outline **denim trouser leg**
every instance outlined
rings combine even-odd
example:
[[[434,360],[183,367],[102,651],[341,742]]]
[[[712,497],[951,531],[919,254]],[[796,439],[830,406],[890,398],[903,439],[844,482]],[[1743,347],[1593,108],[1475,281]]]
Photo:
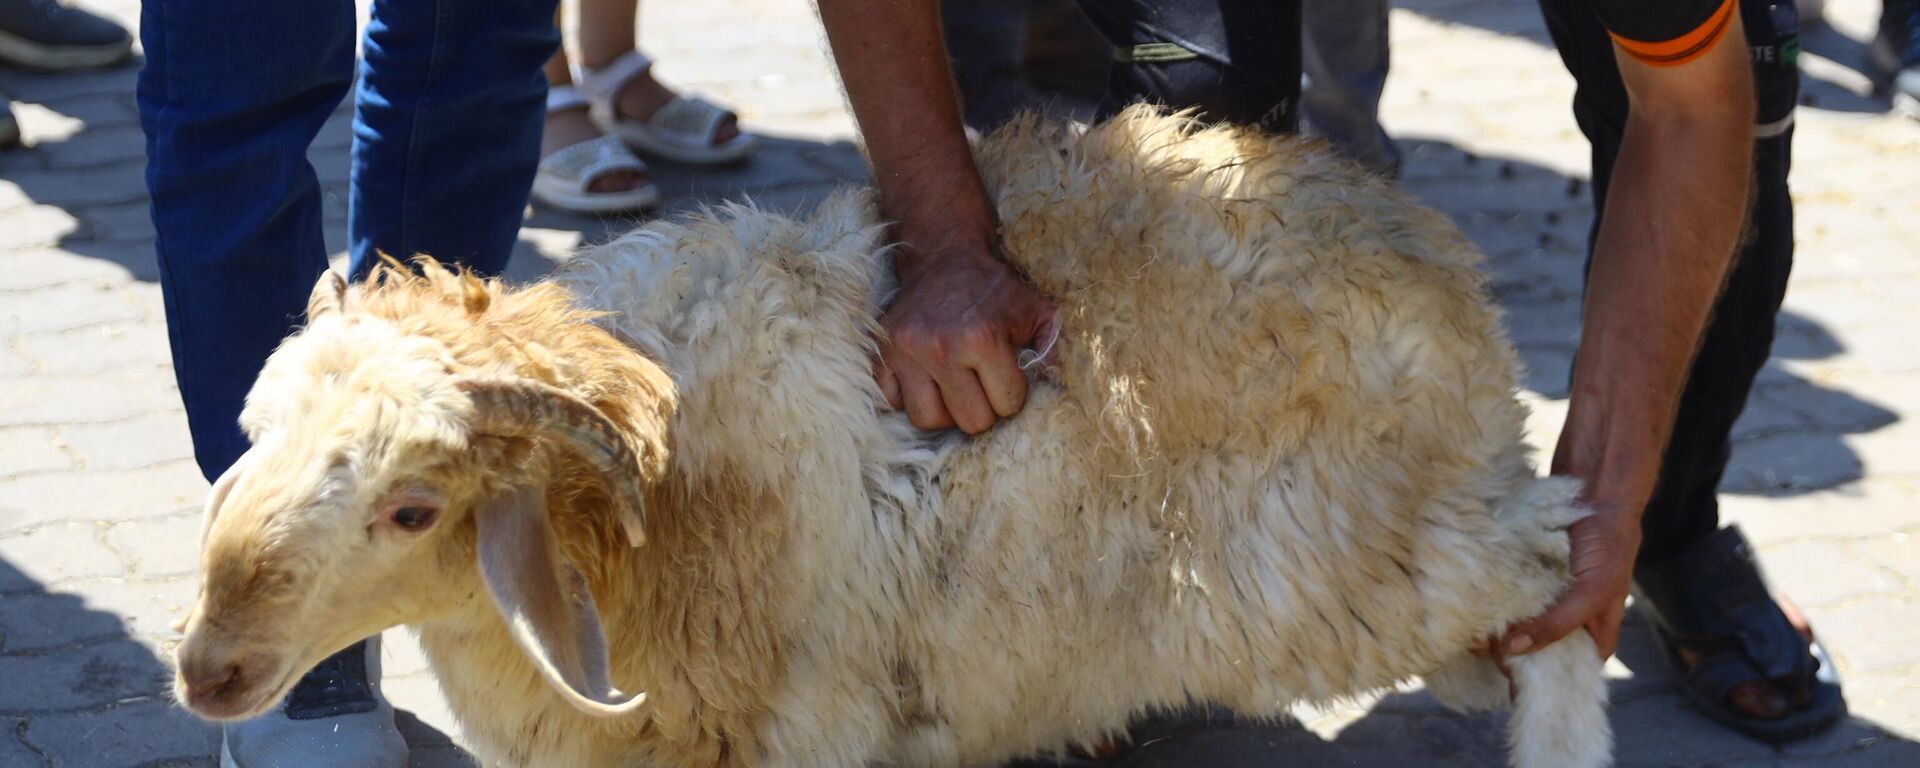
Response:
[[[309,143],[352,83],[354,6],[345,0],[277,0],[271,3],[147,0],[141,32],[148,59],[138,84],[143,123],[149,138],[149,181],[174,362],[200,466],[211,480],[248,447],[236,418],[263,361],[298,321],[313,282],[326,267],[317,180],[305,157]],[[356,274],[362,274],[375,247],[400,255],[426,251],[489,273],[501,270],[512,250],[537,161],[545,90],[541,66],[559,44],[552,22],[555,0],[449,3],[381,0],[370,25],[356,122],[349,223]]]
[[[211,480],[248,447],[236,423],[241,404],[265,358],[298,319],[315,279],[326,268],[319,187],[306,153],[308,145],[349,88],[353,64],[354,9],[348,0],[276,0],[272,2],[226,2],[219,0],[148,0],[143,4],[141,33],[146,59],[136,87],[149,158],[147,173],[160,274],[176,376],[186,408],[198,463]]]
[[[1328,139],[1348,157],[1389,175],[1397,174],[1401,154],[1378,122],[1378,107],[1389,68],[1388,25],[1389,10],[1387,0],[1303,0],[1303,67],[1306,81],[1302,93],[1302,120],[1305,132]]]
[[[541,67],[557,50],[561,37],[552,23],[557,0],[514,0],[458,1],[378,0],[367,33],[354,129],[352,188],[349,201],[353,275],[362,276],[375,262],[376,248],[400,258],[423,252],[489,274],[502,271],[513,249],[539,157],[547,85]]]

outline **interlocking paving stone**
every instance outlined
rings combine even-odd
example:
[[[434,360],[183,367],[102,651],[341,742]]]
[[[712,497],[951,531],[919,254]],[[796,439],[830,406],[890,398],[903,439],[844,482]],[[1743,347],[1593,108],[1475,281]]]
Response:
[[[73,522],[47,525],[18,534],[0,537],[0,592],[16,591],[39,585],[55,585],[76,579],[119,576],[124,572],[123,562],[101,540],[101,525],[91,522]]]
[[[219,730],[214,726],[200,721],[161,695],[119,706],[33,717],[24,735],[27,742],[43,750],[61,766],[126,766],[164,764],[170,759],[211,757],[219,752]],[[213,762],[187,764],[213,766]]]
[[[148,648],[128,640],[116,640],[111,642],[26,655],[0,655],[0,679],[8,680],[10,685],[0,686],[0,714],[52,713],[111,705],[135,698],[164,696],[171,685],[171,672],[156,660]]]
[[[17,428],[0,428],[0,468],[11,475],[55,470],[70,469],[73,463],[72,457],[63,450],[52,429],[43,427],[21,427]]]
[[[40,374],[90,374],[117,371],[159,373],[162,379],[170,377],[170,352],[166,329],[156,324],[141,322],[126,322],[85,327],[64,332],[22,336],[15,345],[22,357],[30,361]]]
[[[114,525],[104,533],[105,543],[130,563],[132,573],[144,577],[191,574],[199,565],[198,543],[204,520],[198,509],[170,516],[123,522]]]
[[[181,462],[115,473],[56,472],[0,479],[0,535],[50,522],[136,519],[175,513],[198,504],[208,486],[192,462]]]
[[[62,429],[62,436],[70,453],[89,471],[110,471],[143,468],[172,461],[192,459],[189,434],[184,412],[164,410],[141,415],[122,421],[98,424],[73,425]]]

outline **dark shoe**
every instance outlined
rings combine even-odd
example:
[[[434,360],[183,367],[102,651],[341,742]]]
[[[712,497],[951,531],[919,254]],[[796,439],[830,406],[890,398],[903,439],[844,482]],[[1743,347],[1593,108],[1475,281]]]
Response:
[[[1806,737],[1828,728],[1847,713],[1834,666],[1819,643],[1796,628],[1770,593],[1749,546],[1737,529],[1730,526],[1709,536],[1666,561],[1636,566],[1633,590],[1636,606],[1646,614],[1654,637],[1672,666],[1678,688],[1706,715],[1729,728],[1762,741],[1778,743]],[[1785,713],[1778,717],[1761,717],[1750,712],[1760,692],[1773,692],[1753,683],[1770,683],[1786,695],[1771,704]],[[1696,659],[1690,665],[1682,650]]]
[[[0,0],[0,62],[46,70],[59,70],[106,66],[128,59],[133,41],[128,32],[118,24],[99,15],[52,0]]]
[[[294,687],[281,709],[248,721],[227,725],[223,731],[221,768],[403,768],[407,760],[407,745],[395,726],[394,711],[380,694],[379,640],[378,636],[354,645],[321,662]]]
[[[1890,2],[1883,9],[1883,14],[1898,14],[1882,19],[1878,31],[1868,50],[1870,73],[1877,85],[1886,89],[1896,110],[1920,120],[1920,10],[1908,10],[1903,13]]]

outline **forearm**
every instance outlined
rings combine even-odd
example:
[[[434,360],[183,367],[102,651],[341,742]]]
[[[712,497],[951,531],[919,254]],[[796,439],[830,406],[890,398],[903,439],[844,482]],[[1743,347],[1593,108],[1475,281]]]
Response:
[[[860,128],[886,215],[895,222],[894,236],[904,247],[898,258],[903,270],[929,259],[957,253],[992,253],[996,220],[967,145],[956,89],[940,33],[937,4],[934,0],[819,0],[818,7],[846,92]]]
[[[1613,183],[1594,249],[1567,426],[1555,457],[1554,471],[1582,478],[1589,501],[1624,515],[1623,524],[1636,522],[1651,494],[1691,363],[1732,260],[1744,222],[1751,171],[1751,106],[1751,90],[1725,94],[1730,106],[1712,114],[1642,115],[1630,120],[1612,176]]]

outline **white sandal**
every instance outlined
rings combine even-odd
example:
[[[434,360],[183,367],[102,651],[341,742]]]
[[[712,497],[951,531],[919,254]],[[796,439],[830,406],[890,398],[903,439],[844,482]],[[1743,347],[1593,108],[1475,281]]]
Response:
[[[713,143],[718,131],[730,115],[730,111],[698,97],[675,96],[645,122],[619,116],[616,105],[618,94],[627,83],[650,69],[652,61],[637,51],[628,51],[597,72],[575,64],[573,70],[574,81],[591,102],[590,114],[601,130],[644,152],[687,164],[716,164],[734,161],[746,156],[757,144],[757,138],[743,131],[725,143]]]
[[[571,212],[599,214],[640,210],[656,204],[660,197],[660,189],[650,182],[632,189],[603,192],[591,191],[591,183],[609,174],[627,172],[644,175],[649,168],[616,136],[604,135],[556,150],[539,161],[532,189],[532,196],[541,203]],[[587,100],[572,86],[553,86],[548,90],[547,114],[590,106]]]

